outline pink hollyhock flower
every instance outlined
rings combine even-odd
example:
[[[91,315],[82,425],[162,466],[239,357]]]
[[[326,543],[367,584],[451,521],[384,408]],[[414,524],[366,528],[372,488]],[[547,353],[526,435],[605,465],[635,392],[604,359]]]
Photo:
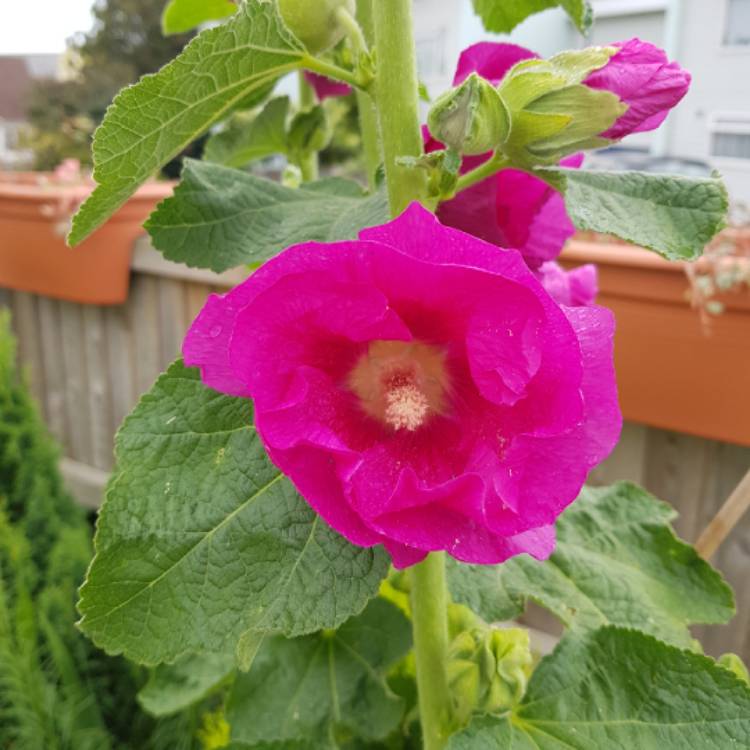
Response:
[[[670,110],[680,102],[690,87],[691,75],[674,62],[670,63],[664,50],[635,38],[628,41],[613,43],[619,50],[604,67],[590,74],[584,82],[588,87],[613,92],[630,107],[615,123],[611,128],[601,134],[605,138],[619,140],[632,133],[654,130],[664,121]]]
[[[574,234],[574,228],[567,215],[562,197],[542,181],[521,171],[508,169],[486,179],[440,205],[438,215],[442,222],[498,245],[518,249],[533,269],[557,257],[568,238]],[[619,50],[604,67],[588,76],[584,83],[594,88],[610,90],[630,106],[611,128],[601,135],[606,138],[620,139],[629,134],[656,128],[687,92],[691,77],[675,63],[670,63],[663,51],[651,44],[634,39],[614,44]],[[464,50],[460,56],[453,85],[461,84],[473,71],[497,86],[513,66],[523,60],[538,57],[534,52],[515,45],[482,41]],[[488,159],[488,155],[465,158],[461,171],[472,169]],[[425,149],[431,151],[443,147],[425,130]],[[563,160],[562,166],[577,167],[581,165],[584,156],[578,154]]]
[[[556,261],[547,261],[540,266],[536,273],[537,277],[551,297],[561,305],[572,306],[586,306],[594,304],[598,291],[598,276],[596,266],[592,264],[584,265],[567,272]]]
[[[327,98],[332,97],[345,96],[351,93],[352,89],[349,85],[309,71],[305,71],[304,76],[306,80],[313,88],[320,103]]]
[[[628,105],[628,109],[611,128],[601,134],[605,138],[620,139],[632,133],[653,130],[663,122],[670,110],[680,102],[687,92],[691,81],[691,75],[674,62],[670,63],[664,51],[650,43],[635,38],[611,44],[618,50],[604,67],[590,74],[583,82],[589,87],[612,92]],[[514,45],[482,41],[461,52],[453,84],[458,85],[474,71],[497,86],[510,69],[519,61],[539,57],[530,50]]]
[[[186,364],[200,367],[203,383],[219,391],[254,399],[257,429],[271,458],[324,520],[357,546],[384,545],[399,568],[416,563],[432,550],[446,550],[457,559],[474,563],[497,563],[524,551],[542,560],[554,550],[554,519],[577,495],[590,469],[606,457],[615,443],[621,426],[612,360],[613,316],[600,307],[565,308],[554,302],[515,251],[501,249],[443,225],[416,203],[393,222],[362,231],[358,240],[328,244],[308,243],[286,249],[225,296],[211,296],[188,332],[183,349]]]

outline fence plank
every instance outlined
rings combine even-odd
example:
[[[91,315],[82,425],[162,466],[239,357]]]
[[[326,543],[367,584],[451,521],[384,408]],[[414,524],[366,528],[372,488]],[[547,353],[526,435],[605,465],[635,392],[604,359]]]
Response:
[[[608,485],[621,480],[626,480],[640,484],[644,484],[644,475],[646,464],[646,457],[645,452],[647,427],[630,423],[625,423],[618,444],[606,461],[592,471],[588,480],[592,484],[599,486]]]
[[[183,284],[178,281],[164,278],[159,280],[159,292],[158,299],[159,307],[160,347],[160,355],[161,369],[165,368],[180,355],[182,343],[186,330],[186,326],[184,318],[185,304]]]
[[[680,514],[675,524],[679,534],[689,540],[694,541],[723,501],[714,498],[710,487],[712,470],[717,466],[716,442],[683,434],[649,428],[646,439],[647,462],[644,477],[644,485],[658,497],[673,505]]]
[[[127,305],[104,308],[104,322],[107,345],[107,370],[111,401],[110,442],[121,423],[137,402],[138,395],[136,391],[134,374],[135,364],[135,354],[133,343],[130,307],[130,303]]]
[[[133,338],[135,356],[134,358],[136,391],[141,394],[147,391],[163,368],[161,358],[159,323],[159,282],[153,277],[134,275],[132,284],[129,305],[133,313],[131,334]]]
[[[17,291],[12,294],[11,303],[11,313],[18,343],[18,356],[28,375],[32,393],[42,407],[42,411],[46,414],[46,406],[44,402],[45,385],[44,364],[44,358],[39,333],[39,321],[37,311],[37,296],[30,293]]]
[[[88,305],[82,307],[82,319],[84,336],[85,361],[87,377],[87,391],[89,411],[89,431],[91,443],[90,461],[93,466],[103,470],[111,470],[113,464],[112,435],[112,387],[108,365],[107,346],[102,308]]]
[[[198,315],[205,303],[207,298],[211,293],[210,289],[206,284],[189,283],[185,283],[185,307],[186,331]]]
[[[65,377],[65,393],[64,404],[68,417],[70,457],[80,461],[93,463],[92,452],[91,420],[88,396],[89,387],[85,356],[84,335],[82,316],[82,306],[69,302],[60,302],[61,332],[63,348],[63,358]]]
[[[70,433],[67,416],[66,405],[67,391],[66,386],[60,311],[60,302],[49,298],[39,296],[37,301],[39,320],[39,335],[41,342],[45,374],[45,393],[44,398],[46,419],[51,432],[67,451],[70,445]]]

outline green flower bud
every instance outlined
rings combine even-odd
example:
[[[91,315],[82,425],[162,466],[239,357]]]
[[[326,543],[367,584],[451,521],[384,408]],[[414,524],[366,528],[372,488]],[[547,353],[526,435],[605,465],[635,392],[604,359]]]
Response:
[[[450,631],[453,636],[449,651],[448,674],[453,702],[454,715],[459,724],[466,724],[474,712],[495,713],[508,710],[520,701],[526,689],[533,662],[527,630],[521,629],[500,629],[489,626],[474,615],[467,617],[461,612],[453,612],[453,605],[449,610]],[[457,633],[456,628],[463,621],[469,628]]]
[[[337,19],[336,13],[339,8],[344,8],[353,16],[355,12],[355,0],[278,0],[280,12],[285,24],[313,55],[335,46],[346,35],[346,30]]]
[[[508,629],[491,629],[489,636],[485,641],[485,648],[492,654],[494,666],[489,688],[485,693],[484,702],[479,708],[490,713],[507,709],[519,702],[525,692],[533,662],[530,646],[528,630],[509,627]]]
[[[450,148],[467,155],[479,155],[495,149],[507,138],[509,125],[508,114],[501,98],[493,85],[473,72],[461,85],[445,93],[437,99],[428,114],[428,124],[431,134]]]
[[[508,110],[510,121],[510,134],[503,146],[503,152],[512,162],[525,167],[555,164],[568,155],[580,150],[604,147],[611,143],[599,135],[607,130],[628,108],[616,95],[608,91],[589,88],[582,83],[591,72],[604,66],[617,50],[613,47],[591,47],[583,50],[563,52],[547,60],[525,60],[515,65],[501,82],[498,91]]]
[[[297,158],[306,154],[324,149],[330,142],[332,135],[332,128],[325,111],[321,106],[317,105],[311,109],[297,113],[291,121],[287,138],[288,146],[291,154]]]

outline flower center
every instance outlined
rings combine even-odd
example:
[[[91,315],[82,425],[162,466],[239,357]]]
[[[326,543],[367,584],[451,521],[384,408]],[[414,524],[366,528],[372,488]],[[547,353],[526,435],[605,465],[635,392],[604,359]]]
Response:
[[[360,357],[349,375],[348,385],[358,398],[361,406],[366,413],[394,430],[416,431],[434,414],[444,413],[449,380],[445,364],[445,353],[438,347],[418,342],[380,341],[370,342],[367,352]]]

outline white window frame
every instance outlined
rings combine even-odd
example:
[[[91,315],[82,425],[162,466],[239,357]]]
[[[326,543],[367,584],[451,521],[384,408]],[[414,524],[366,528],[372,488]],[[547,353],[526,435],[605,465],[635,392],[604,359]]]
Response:
[[[601,18],[623,16],[647,13],[660,12],[666,12],[669,7],[669,0],[594,0],[593,6],[595,18]]]
[[[709,160],[717,164],[750,171],[750,158],[743,158],[714,155],[713,150],[713,139],[715,134],[737,134],[750,136],[750,110],[746,111],[728,111],[712,113],[709,122]]]
[[[721,7],[722,13],[719,44],[722,51],[727,53],[738,54],[746,54],[750,55],[750,44],[733,44],[725,42],[727,27],[729,20],[730,4],[731,0],[724,0]]]

